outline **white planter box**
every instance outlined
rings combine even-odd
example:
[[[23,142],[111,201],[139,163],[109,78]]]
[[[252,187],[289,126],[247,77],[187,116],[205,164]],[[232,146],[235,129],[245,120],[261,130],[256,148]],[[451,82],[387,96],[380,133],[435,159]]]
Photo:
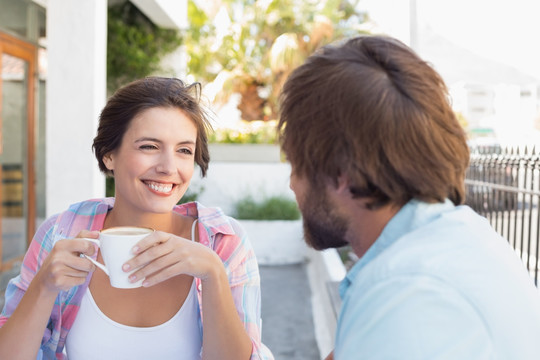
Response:
[[[211,161],[216,162],[281,162],[281,154],[279,145],[269,144],[231,144],[211,143],[209,146]]]
[[[307,252],[307,246],[303,239],[303,235],[302,220],[270,220],[266,221],[252,220],[239,220],[241,224],[247,232],[249,238],[253,246],[258,261],[260,265],[275,265],[301,263],[306,260]]]

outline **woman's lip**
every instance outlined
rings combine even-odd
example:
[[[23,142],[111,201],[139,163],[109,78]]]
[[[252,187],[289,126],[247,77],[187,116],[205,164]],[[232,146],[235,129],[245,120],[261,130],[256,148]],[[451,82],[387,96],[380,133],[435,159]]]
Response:
[[[141,181],[145,182],[146,183],[154,183],[160,185],[169,184],[176,185],[179,183],[172,181],[162,181],[158,180],[142,179]]]

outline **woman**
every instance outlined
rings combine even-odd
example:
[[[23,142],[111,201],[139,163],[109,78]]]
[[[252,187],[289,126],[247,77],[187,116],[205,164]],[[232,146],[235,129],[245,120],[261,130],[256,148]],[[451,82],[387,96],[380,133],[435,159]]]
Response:
[[[206,208],[197,203],[176,205],[188,188],[196,163],[204,176],[208,167],[207,129],[210,125],[198,102],[199,84],[187,86],[179,80],[154,77],[136,81],[120,89],[110,98],[102,112],[93,148],[101,170],[115,179],[115,198],[91,200],[72,205],[68,210],[49,219],[38,230],[26,254],[20,276],[11,280],[6,291],[6,304],[0,317],[0,358],[48,359],[68,357],[72,360],[112,357],[119,359],[272,359],[272,354],[260,343],[260,293],[258,268],[252,248],[245,234],[236,221],[226,216],[218,209]],[[130,276],[130,282],[144,279],[143,286],[135,289],[119,289],[111,287],[108,277],[94,266],[83,254],[102,262],[100,251],[90,242],[79,238],[97,238],[101,229],[126,225],[152,228],[156,231],[139,242],[133,249],[134,257],[122,267],[127,272],[142,266]]]

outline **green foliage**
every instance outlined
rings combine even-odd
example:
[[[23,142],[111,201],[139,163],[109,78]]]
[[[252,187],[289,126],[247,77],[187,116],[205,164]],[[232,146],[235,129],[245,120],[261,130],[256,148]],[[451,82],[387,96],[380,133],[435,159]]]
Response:
[[[185,47],[188,57],[188,72],[198,81],[210,83],[216,80],[220,89],[217,93],[215,100],[225,102],[234,92],[242,95],[239,107],[244,121],[276,119],[278,95],[285,80],[292,70],[303,62],[305,58],[318,48],[332,41],[361,33],[360,24],[366,20],[367,16],[357,10],[358,0],[222,0],[218,2],[210,1],[188,0],[188,17],[190,24],[185,34]]]
[[[270,197],[260,202],[256,202],[250,195],[234,203],[235,210],[233,216],[238,219],[255,220],[295,220],[300,219],[300,212],[295,201],[292,200],[283,196],[276,196]]]
[[[176,30],[158,28],[134,5],[128,1],[108,7],[107,66],[107,85],[109,92],[113,92],[119,87],[134,80],[150,75],[159,71],[164,72],[160,65],[160,60],[167,54],[178,48],[182,42],[182,38]]]
[[[219,128],[212,132],[209,137],[209,141],[212,143],[247,144],[277,144],[277,131],[276,129],[277,121],[269,121],[265,122],[261,121],[254,121],[252,122],[241,122],[240,125],[233,128]]]
[[[204,191],[204,187],[202,185],[197,187],[193,185],[191,185],[187,190],[183,197],[182,197],[178,203],[179,204],[181,204],[196,201],[201,193]]]
[[[114,197],[115,195],[115,182],[113,177],[106,176],[106,197]]]

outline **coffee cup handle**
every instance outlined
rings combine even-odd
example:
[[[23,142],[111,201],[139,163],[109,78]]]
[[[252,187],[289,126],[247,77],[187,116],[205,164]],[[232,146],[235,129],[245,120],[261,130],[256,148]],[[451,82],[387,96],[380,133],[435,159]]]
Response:
[[[95,265],[102,270],[109,276],[109,272],[107,268],[102,264],[95,260],[89,256],[85,254],[81,254],[81,256],[82,256],[89,260]],[[99,247],[100,245],[100,241],[96,239],[88,238],[82,238],[82,239],[95,243]]]

